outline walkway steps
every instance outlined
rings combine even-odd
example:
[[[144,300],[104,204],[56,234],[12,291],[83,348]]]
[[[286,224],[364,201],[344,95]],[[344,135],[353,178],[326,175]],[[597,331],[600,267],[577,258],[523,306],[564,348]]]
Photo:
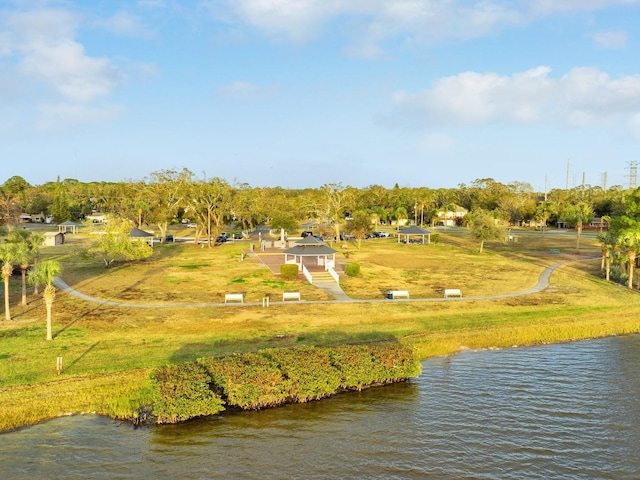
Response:
[[[334,278],[331,275],[331,274],[325,271],[321,271],[323,272],[310,272],[312,277],[313,283],[313,284],[331,282],[336,283]]]

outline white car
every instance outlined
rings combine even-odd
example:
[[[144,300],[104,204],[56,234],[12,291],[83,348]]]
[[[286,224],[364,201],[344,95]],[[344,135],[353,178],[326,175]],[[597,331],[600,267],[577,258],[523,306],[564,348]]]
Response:
[[[196,228],[196,224],[194,223],[189,223],[185,226],[188,228]]]
[[[376,236],[380,238],[389,237],[390,235],[389,233],[381,231],[378,231],[374,232]]]

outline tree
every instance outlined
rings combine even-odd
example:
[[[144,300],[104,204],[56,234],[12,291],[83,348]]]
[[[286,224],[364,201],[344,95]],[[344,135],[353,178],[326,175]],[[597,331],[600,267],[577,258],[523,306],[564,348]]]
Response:
[[[9,287],[9,283],[13,270],[13,263],[15,259],[15,245],[8,243],[0,246],[0,261],[3,263],[0,271],[3,279],[4,285],[5,315],[5,320],[11,320],[10,310]]]
[[[298,229],[298,222],[290,215],[286,213],[282,212],[277,212],[272,215],[270,222],[270,230],[278,230],[283,229],[285,232],[290,233]]]
[[[483,252],[484,243],[489,240],[504,239],[506,235],[505,229],[501,226],[497,224],[496,220],[491,213],[484,210],[476,210],[476,211],[468,214],[468,218],[472,236],[479,241],[479,253]]]
[[[65,189],[63,185],[58,182],[56,186],[55,193],[53,198],[53,202],[51,208],[51,212],[53,219],[56,223],[61,223],[67,221],[71,219],[71,214],[69,205]]]
[[[47,327],[46,340],[51,342],[52,338],[52,306],[55,299],[56,292],[52,282],[59,273],[61,268],[58,262],[50,260],[41,263],[29,273],[29,282],[35,285],[36,284],[44,285],[43,297],[46,309],[46,323]]]
[[[581,201],[575,204],[569,204],[562,210],[561,219],[571,225],[575,226],[577,234],[576,246],[576,250],[580,251],[580,238],[584,224],[588,224],[591,220],[593,216],[593,210],[591,206],[583,201]]]
[[[372,229],[372,221],[371,216],[366,210],[358,210],[353,213],[352,218],[347,225],[349,233],[351,233],[356,239],[358,248],[361,248],[362,241],[368,233],[370,233]]]
[[[402,206],[401,206],[396,209],[394,213],[394,217],[396,221],[396,230],[398,230],[399,232],[401,222],[402,223],[406,223],[408,219],[408,213],[406,208]]]
[[[605,272],[605,278],[608,282],[610,280],[611,264],[611,257],[616,248],[617,242],[617,237],[611,233],[607,232],[608,233],[600,233],[597,237],[600,243],[602,255],[601,264],[601,271],[604,270]]]
[[[231,188],[229,184],[223,180],[217,177],[210,180],[204,180],[194,183],[188,184],[184,202],[188,205],[186,211],[193,212],[198,225],[198,229],[194,243],[198,243],[200,231],[207,235],[208,245],[211,248],[214,242],[230,215],[231,205]]]
[[[132,229],[132,225],[129,221],[115,217],[107,216],[107,223],[100,227],[105,229],[98,234],[95,239],[88,247],[81,251],[81,254],[87,256],[97,256],[101,258],[108,269],[115,261],[124,261],[139,260],[151,256],[153,252],[152,248],[145,242],[138,239],[131,239],[129,235]]]
[[[627,256],[628,266],[628,288],[633,289],[633,276],[636,259],[640,250],[640,222],[635,222],[635,221],[619,232],[618,243],[625,252]]]
[[[340,184],[325,184],[320,188],[324,195],[323,212],[326,217],[333,225],[336,239],[340,239],[340,229],[344,219],[345,209],[349,199],[349,195],[344,187]]]
[[[30,230],[21,229],[13,230],[9,235],[8,242],[15,245],[15,262],[20,263],[22,286],[22,306],[27,305],[26,280],[27,270],[32,262],[36,263],[39,256],[39,248],[42,244],[44,240],[44,236]]]

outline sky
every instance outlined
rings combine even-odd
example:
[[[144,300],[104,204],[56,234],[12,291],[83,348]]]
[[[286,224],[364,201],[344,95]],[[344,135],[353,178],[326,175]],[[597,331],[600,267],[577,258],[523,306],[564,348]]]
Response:
[[[33,185],[70,177],[84,182],[145,180],[155,171],[189,169],[197,178],[219,178],[253,187],[316,188],[322,185],[451,188],[489,178],[502,183],[526,182],[538,191],[578,186],[633,187],[640,151],[640,0],[100,0],[92,1],[0,0],[0,183],[17,174]]]

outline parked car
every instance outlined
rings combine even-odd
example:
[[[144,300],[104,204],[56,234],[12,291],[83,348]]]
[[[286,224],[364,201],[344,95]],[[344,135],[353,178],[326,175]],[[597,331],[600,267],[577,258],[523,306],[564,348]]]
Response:
[[[216,240],[216,243],[225,243],[227,241],[227,237],[222,235],[219,235]]]
[[[186,226],[188,228],[196,228],[196,223],[187,223]]]
[[[301,233],[301,237],[304,238],[309,236],[313,236],[313,232],[311,231],[304,231]]]
[[[165,237],[165,242],[173,242],[174,240],[174,236],[170,234],[167,234]]]
[[[381,238],[385,238],[390,236],[390,234],[386,232],[382,231],[377,231],[373,233],[376,235],[374,236]]]
[[[243,237],[242,233],[234,233],[233,235],[233,239],[239,240],[243,238]]]

